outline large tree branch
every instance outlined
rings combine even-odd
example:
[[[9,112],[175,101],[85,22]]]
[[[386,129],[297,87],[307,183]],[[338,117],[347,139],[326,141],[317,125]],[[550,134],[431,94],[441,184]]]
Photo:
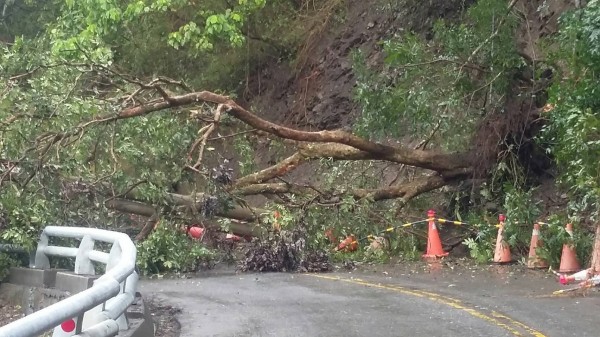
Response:
[[[160,221],[160,218],[157,212],[150,217],[147,219],[145,224],[142,229],[136,236],[134,240],[138,242],[145,240],[156,227]]]
[[[236,205],[230,208],[217,209],[215,215],[216,216],[251,222],[256,221],[261,214],[269,213],[266,210],[258,209]],[[184,195],[172,193],[168,193],[168,198],[171,203],[178,206],[186,206],[192,208],[196,211],[202,211],[203,205],[202,201],[207,196],[201,192],[194,195]]]
[[[436,174],[429,175],[418,178],[412,181],[397,185],[383,188],[371,189],[352,189],[341,192],[333,192],[330,197],[337,197],[345,195],[350,195],[357,199],[368,198],[377,201],[401,198],[405,202],[423,193],[434,190],[469,176],[467,172],[459,170],[446,177]],[[318,192],[309,186],[285,183],[262,183],[245,186],[237,189],[232,192],[238,195],[276,194],[295,193],[293,194],[313,195]]]
[[[157,212],[153,206],[143,203],[129,200],[125,199],[116,198],[105,201],[105,205],[106,207],[120,212],[134,214],[146,217],[152,217]]]
[[[365,198],[369,198],[375,201],[379,201],[389,199],[401,198],[404,203],[415,197],[423,193],[428,192],[443,187],[456,179],[457,178],[448,179],[436,174],[432,175],[416,179],[413,181],[408,183],[377,189],[358,189],[350,192],[354,197],[360,199]]]
[[[229,190],[235,190],[250,185],[263,183],[277,177],[281,177],[293,170],[306,161],[321,158],[330,158],[336,160],[384,160],[398,163],[405,164],[405,158],[398,154],[385,155],[381,155],[360,150],[347,145],[336,143],[309,143],[307,144],[300,144],[298,152],[274,165],[252,174],[237,179]],[[441,174],[446,177],[452,176],[456,170],[453,166],[449,164],[446,170],[441,171]],[[470,168],[458,168],[464,173],[468,173]],[[440,162],[444,161],[440,158]]]
[[[105,202],[106,207],[122,212],[136,214],[147,217],[150,217],[156,213],[154,207],[140,202],[117,198],[118,199],[112,199]],[[244,221],[255,221],[259,215],[268,212],[264,210],[248,208],[247,207],[236,206],[230,209],[218,210],[216,216],[224,217]],[[201,201],[204,195],[198,193],[194,199],[194,196],[169,193],[169,199],[174,206],[182,206],[195,207],[197,212],[202,210],[202,205]]]
[[[260,118],[246,110],[229,99],[226,104],[231,108],[227,112],[238,119],[255,128],[278,136],[282,138],[305,142],[326,143],[336,143],[346,145],[360,151],[366,152],[375,159],[390,160],[413,166],[439,171],[451,170],[470,166],[470,161],[466,154],[443,154],[432,151],[416,150],[401,146],[392,146],[370,141],[341,130],[312,132],[296,130],[278,125]]]
[[[135,201],[124,199],[112,199],[105,202],[107,208],[126,213],[139,215],[149,218],[141,232],[136,238],[141,240],[151,232],[155,223],[158,219],[158,214],[153,206]],[[267,211],[263,210],[238,207],[221,212],[217,215],[223,217],[250,222],[257,220],[257,216]],[[236,222],[230,225],[231,231],[239,235],[246,235],[257,236],[262,233],[261,228],[255,224]],[[174,195],[176,196],[171,198],[180,206],[194,206],[191,196]],[[196,207],[202,207],[196,201]]]
[[[236,189],[232,191],[233,194],[241,196],[255,195],[274,194],[284,194],[288,193],[301,194],[305,194],[312,193],[316,192],[315,189],[305,186],[295,184],[281,183],[258,183],[256,184],[248,185]]]
[[[200,102],[207,102],[225,105],[229,114],[254,128],[277,136],[281,138],[305,142],[322,143],[334,143],[348,147],[336,147],[332,144],[328,145],[335,154],[330,157],[341,156],[346,158],[351,155],[360,157],[362,159],[373,159],[388,160],[404,164],[442,172],[471,166],[468,154],[449,154],[408,148],[403,146],[391,146],[371,141],[341,130],[311,132],[298,130],[278,125],[258,117],[242,107],[228,97],[206,91],[202,91],[176,96],[172,96],[168,99],[163,98],[133,107],[124,109],[118,113],[101,116],[79,125],[72,131],[60,134],[48,134],[42,140],[47,140],[53,144],[65,138],[75,136],[91,125],[146,115],[156,111],[193,104]]]
[[[280,177],[291,171],[300,165],[304,161],[305,157],[301,153],[297,152],[291,156],[272,166],[257,172],[247,175],[236,180],[234,184],[230,189],[231,190],[241,187],[253,184],[257,184],[265,182],[276,177]]]
[[[218,121],[220,112],[227,113],[257,130],[285,139],[299,142],[297,152],[277,164],[237,180],[228,190],[233,194],[242,195],[277,193],[300,193],[314,196],[316,190],[303,186],[286,183],[268,184],[269,180],[283,176],[306,161],[321,158],[331,158],[335,160],[382,160],[432,170],[439,173],[419,178],[409,183],[378,189],[357,189],[344,192],[358,199],[369,198],[375,201],[394,198],[401,198],[406,201],[420,194],[443,186],[457,179],[468,177],[471,171],[471,161],[468,153],[452,154],[414,149],[398,145],[393,146],[371,141],[341,130],[309,132],[282,126],[263,119],[240,106],[228,97],[206,91],[196,92],[180,95],[172,95],[158,87],[154,87],[160,98],[128,108],[123,109],[117,113],[104,115],[80,124],[72,130],[64,133],[49,133],[37,139],[36,145],[46,148],[65,139],[80,135],[90,126],[145,115],[157,111],[205,102],[219,105],[219,109],[206,133],[201,138],[200,145],[204,145]],[[123,199],[113,199],[106,202],[107,207],[126,212],[143,215],[154,219],[157,215],[156,210],[151,206]],[[251,222],[256,221],[259,215],[266,211],[239,206],[215,210],[217,216]],[[202,211],[204,194],[188,195],[168,194],[168,201],[171,205],[188,207],[195,212]],[[203,157],[201,149],[198,161]]]

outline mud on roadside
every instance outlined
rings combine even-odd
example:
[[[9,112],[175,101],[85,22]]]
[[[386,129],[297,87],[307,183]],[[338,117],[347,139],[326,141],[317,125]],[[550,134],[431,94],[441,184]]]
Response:
[[[178,337],[180,334],[181,326],[176,317],[181,311],[181,309],[170,305],[163,304],[157,299],[151,298],[146,301],[146,304],[150,311],[154,323],[155,333],[155,337]]]

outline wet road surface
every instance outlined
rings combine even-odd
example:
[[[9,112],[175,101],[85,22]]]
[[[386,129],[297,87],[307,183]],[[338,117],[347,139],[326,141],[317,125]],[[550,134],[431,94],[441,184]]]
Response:
[[[147,297],[152,297],[183,309],[179,319],[182,327],[181,336],[357,336],[547,336],[600,336],[600,324],[598,316],[600,312],[600,297],[596,293],[586,297],[553,297],[547,295],[562,287],[544,272],[534,272],[508,266],[485,270],[449,269],[420,271],[390,270],[380,267],[369,270],[320,274],[236,274],[232,272],[215,272],[188,279],[143,280],[139,290]]]

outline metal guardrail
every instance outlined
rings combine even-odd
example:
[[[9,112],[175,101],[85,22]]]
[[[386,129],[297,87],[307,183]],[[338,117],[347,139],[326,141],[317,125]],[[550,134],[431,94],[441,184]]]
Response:
[[[121,330],[128,330],[128,323],[124,313],[134,300],[137,286],[138,276],[135,271],[136,253],[136,248],[133,242],[126,234],[91,228],[48,226],[43,231],[36,251],[33,269],[50,269],[49,256],[74,257],[75,261],[74,274],[93,275],[95,272],[93,262],[106,264],[106,273],[98,278],[90,288],[0,328],[0,337],[35,337],[56,327],[60,328],[61,323],[73,319],[76,325],[74,333],[79,337],[90,336],[99,337],[114,336]],[[55,246],[49,245],[49,237],[73,238],[81,240],[78,248]],[[96,319],[97,323],[83,330],[83,317],[85,312],[102,304]],[[95,240],[112,244],[110,253],[94,250]]]

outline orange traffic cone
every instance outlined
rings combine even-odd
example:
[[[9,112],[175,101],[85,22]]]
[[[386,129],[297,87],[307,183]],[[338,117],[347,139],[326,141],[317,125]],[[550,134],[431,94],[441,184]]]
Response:
[[[559,282],[564,285],[574,282],[580,282],[588,280],[591,276],[592,272],[592,268],[588,269],[583,270],[571,275],[566,275],[560,274],[559,277]]]
[[[447,256],[449,253],[443,251],[441,242],[437,228],[435,224],[435,211],[429,210],[427,214],[429,222],[428,233],[428,237],[427,248],[426,252],[422,257],[426,259],[434,259]]]
[[[357,250],[358,248],[358,243],[354,234],[351,235],[347,236],[347,238],[341,242],[339,244],[336,248],[337,251],[343,250],[347,252],[352,252]]]
[[[540,225],[537,223],[535,223],[534,226],[530,245],[529,256],[527,264],[528,268],[534,269],[535,268],[548,268],[548,263],[544,260],[537,256],[537,249],[542,246],[542,241],[539,237],[540,233]]]
[[[204,228],[203,228],[196,226],[191,226],[188,231],[188,235],[193,239],[195,240],[199,240],[202,239],[203,236],[205,231]]]
[[[581,270],[581,267],[576,255],[575,248],[572,243],[565,243],[563,246],[560,265],[559,270],[560,273],[572,273]],[[566,226],[566,231],[572,239],[573,237],[573,226],[570,222]]]
[[[499,227],[494,257],[493,262],[496,263],[502,264],[511,262],[511,255],[508,243],[505,241],[503,239],[504,222],[506,219],[505,215],[501,214],[499,216],[499,223],[498,227]]]

